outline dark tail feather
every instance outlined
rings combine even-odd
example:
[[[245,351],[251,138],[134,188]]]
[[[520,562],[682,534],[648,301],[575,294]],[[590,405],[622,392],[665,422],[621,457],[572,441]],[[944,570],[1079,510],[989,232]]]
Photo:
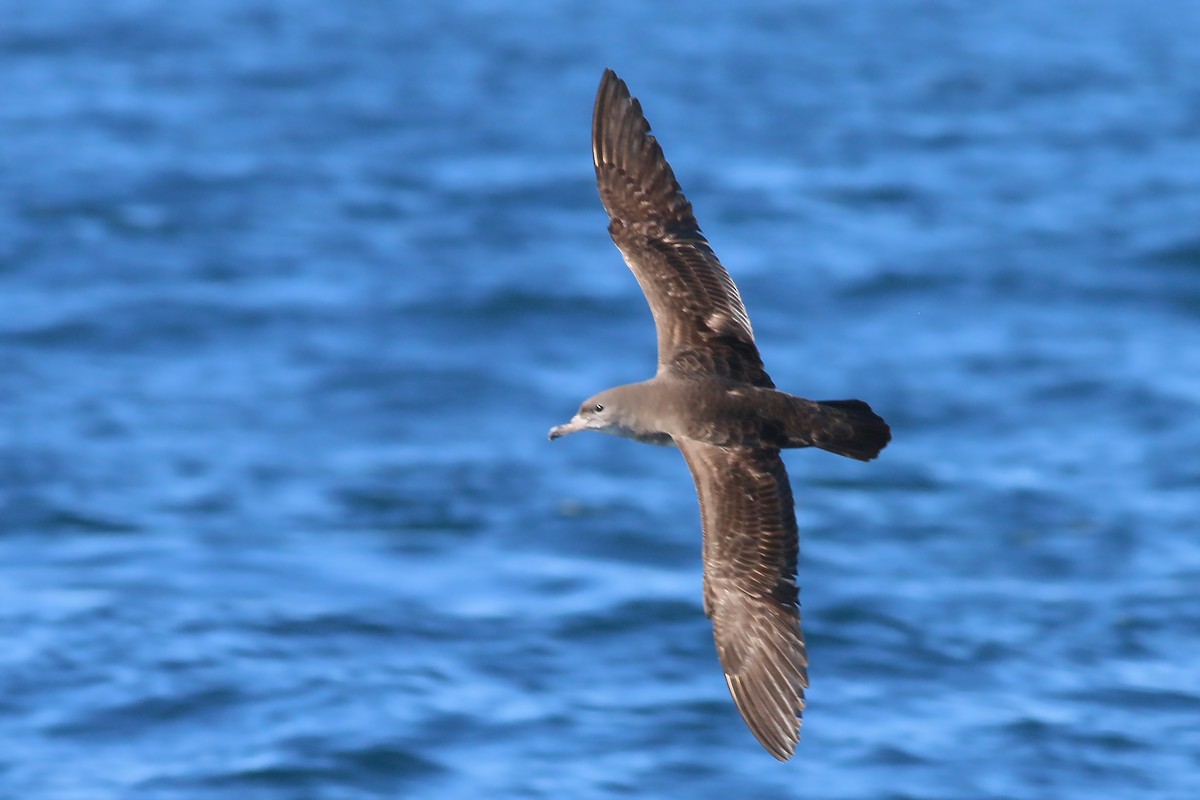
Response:
[[[811,445],[830,452],[863,461],[873,460],[891,440],[890,428],[882,418],[875,414],[867,403],[859,400],[840,400],[836,401],[817,401],[820,411],[810,437]]]

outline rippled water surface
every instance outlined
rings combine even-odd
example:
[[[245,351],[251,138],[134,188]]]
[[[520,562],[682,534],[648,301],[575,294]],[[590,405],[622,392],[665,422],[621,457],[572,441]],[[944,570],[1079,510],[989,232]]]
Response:
[[[29,798],[726,797],[883,798],[1192,798],[1200,796],[1200,13],[1196,2],[692,2],[684,15],[643,3],[185,3],[44,1],[7,8],[0,36],[0,642],[0,796]],[[613,66],[638,94],[715,249],[741,285],[767,365],[779,386],[809,397],[864,397],[893,424],[894,443],[869,466],[806,450],[788,455],[802,534],[801,583],[813,678],[803,739],[794,761],[779,765],[751,738],[729,700],[700,604],[699,522],[690,477],[678,453],[595,435],[544,441],[586,395],[653,371],[653,326],[635,282],[606,236],[587,141],[593,95],[603,67]]]

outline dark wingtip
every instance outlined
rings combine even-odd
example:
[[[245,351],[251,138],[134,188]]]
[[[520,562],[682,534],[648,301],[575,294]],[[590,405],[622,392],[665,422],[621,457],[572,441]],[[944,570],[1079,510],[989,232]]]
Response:
[[[654,221],[655,225],[669,230],[677,236],[703,240],[689,203],[685,198],[637,99],[632,96],[625,82],[612,69],[606,69],[600,81],[593,110],[592,131],[593,160],[602,201],[613,222],[630,223]]]
[[[603,107],[614,93],[628,95],[628,89],[624,83],[611,68],[605,68],[597,92],[594,108],[593,119],[593,127],[600,116]]]
[[[799,743],[805,705],[805,691],[809,684],[807,670],[808,663],[797,607],[759,600],[747,602],[739,598],[732,604],[718,604],[713,613],[714,633],[727,684],[736,706],[748,728],[761,745],[778,761],[786,761],[793,756]]]
[[[598,88],[593,111],[592,132],[593,154],[594,163],[597,168],[606,163],[610,163],[615,154],[616,139],[620,138],[620,130],[626,114],[623,106],[632,103],[632,97],[625,82],[610,68],[605,68]]]
[[[772,688],[770,681],[762,676],[744,681],[726,675],[727,682],[736,705],[745,723],[760,745],[776,759],[784,763],[793,756],[799,742],[803,722],[802,715],[804,707],[803,686],[807,685],[806,679],[800,687],[792,687],[797,695],[791,697],[775,695],[779,688]]]

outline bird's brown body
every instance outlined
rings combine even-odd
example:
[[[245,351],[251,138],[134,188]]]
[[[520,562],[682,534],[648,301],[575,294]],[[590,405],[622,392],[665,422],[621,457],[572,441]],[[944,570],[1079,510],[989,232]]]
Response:
[[[623,409],[638,408],[636,417],[623,417],[607,432],[646,443],[672,447],[678,439],[725,447],[765,447],[788,448],[816,447],[863,460],[872,459],[889,434],[886,427],[862,401],[812,401],[773,389],[723,380],[699,380],[692,378],[678,378],[668,373],[647,381],[624,385],[597,397],[595,403]],[[876,441],[863,444],[864,430],[874,427]],[[588,415],[586,404],[581,414]]]

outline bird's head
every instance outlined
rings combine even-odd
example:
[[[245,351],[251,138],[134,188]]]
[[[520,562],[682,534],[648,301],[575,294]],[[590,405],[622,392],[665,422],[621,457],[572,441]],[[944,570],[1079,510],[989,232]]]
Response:
[[[582,430],[595,430],[619,435],[619,398],[615,396],[616,390],[608,390],[592,397],[582,403],[578,411],[569,422],[552,428],[549,433],[550,441]]]

